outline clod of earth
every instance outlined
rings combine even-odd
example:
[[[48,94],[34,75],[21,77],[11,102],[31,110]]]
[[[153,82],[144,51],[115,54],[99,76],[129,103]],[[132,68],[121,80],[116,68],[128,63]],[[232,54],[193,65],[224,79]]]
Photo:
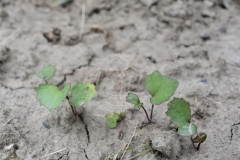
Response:
[[[168,131],[163,130],[157,127],[155,124],[152,124],[147,126],[142,129],[142,133],[146,134],[149,139],[151,140],[152,148],[157,151],[161,153],[162,153],[165,158],[174,159],[176,159],[180,156],[181,148],[178,136],[176,132],[172,130]],[[150,131],[152,132],[149,132]]]
[[[57,44],[61,38],[61,30],[57,28],[53,28],[52,32],[44,32],[43,35],[47,40],[49,42],[54,43],[52,44]]]

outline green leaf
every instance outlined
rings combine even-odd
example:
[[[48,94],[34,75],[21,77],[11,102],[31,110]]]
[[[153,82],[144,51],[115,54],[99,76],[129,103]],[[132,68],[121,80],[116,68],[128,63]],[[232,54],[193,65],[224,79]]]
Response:
[[[70,84],[66,84],[65,87],[61,90],[58,89],[55,85],[51,84],[42,84],[36,89],[37,91],[37,99],[41,102],[39,103],[49,109],[53,109],[59,107],[62,102],[66,97],[66,96],[70,89]]]
[[[185,124],[180,124],[178,127],[178,134],[182,135],[183,136],[189,136],[195,134],[197,132],[197,128],[194,124],[188,123],[183,123]]]
[[[56,70],[54,66],[48,66],[44,67],[38,74],[38,77],[45,80],[49,79],[54,75]]]
[[[131,93],[130,92],[126,98],[126,101],[130,103],[134,104],[135,109],[139,110],[141,108],[142,104],[139,99],[139,97],[135,94]]]
[[[166,76],[162,76],[159,71],[156,71],[146,77],[145,86],[150,94],[152,95],[152,97],[150,101],[153,104],[161,104],[161,103],[166,101],[173,95],[177,88],[179,83],[178,81],[172,78],[170,78]]]
[[[179,99],[180,98],[175,98],[170,102],[168,104],[168,112],[167,110],[166,115],[170,117],[172,122],[173,122],[179,125],[179,124],[190,123],[191,115],[190,106],[189,108],[189,103],[184,100],[183,98]]]
[[[200,133],[200,134],[196,136],[193,140],[194,143],[202,143],[206,140],[207,136],[208,135],[203,132]]]
[[[119,119],[119,114],[118,114],[114,112],[113,114],[106,114],[106,116],[105,116],[107,119],[106,123],[109,128],[111,128],[111,129],[116,127],[117,126],[117,122]]]
[[[166,113],[166,115],[170,117],[172,122],[176,123],[178,126],[178,133],[183,136],[189,136],[196,133],[197,131],[197,127],[193,124],[190,123],[191,117],[191,113],[190,108],[188,102],[186,102],[183,98],[179,99],[180,98],[175,98],[170,102],[168,104],[168,110]]]
[[[75,106],[73,107],[78,107],[83,105],[87,102],[91,100],[93,96],[96,92],[95,87],[94,85],[88,82],[78,82],[78,83],[74,85],[71,91],[71,97],[69,101],[70,105]]]

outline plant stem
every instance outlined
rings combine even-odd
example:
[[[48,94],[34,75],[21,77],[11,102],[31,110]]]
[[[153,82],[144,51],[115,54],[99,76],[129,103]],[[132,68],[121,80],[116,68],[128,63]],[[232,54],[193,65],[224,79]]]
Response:
[[[199,150],[200,148],[201,143],[199,143],[196,149]]]
[[[145,113],[149,123],[151,123],[151,120],[150,120],[146,110],[144,107],[145,106],[140,107],[143,108],[143,109]]]
[[[76,117],[76,114],[73,107],[70,105],[73,115]]]
[[[80,114],[76,111],[75,107],[74,107],[71,105],[70,105],[72,112],[75,117],[78,115]],[[69,98],[70,97],[66,96],[66,99],[69,100]]]
[[[150,117],[151,122],[152,120],[153,113],[154,105],[155,104],[152,104],[151,114]]]
[[[191,138],[192,144],[196,150],[199,150],[200,148],[201,142],[197,144],[199,145],[196,147],[193,141],[192,136]]]
[[[196,150],[196,147],[193,141],[193,138],[191,137],[192,144]]]

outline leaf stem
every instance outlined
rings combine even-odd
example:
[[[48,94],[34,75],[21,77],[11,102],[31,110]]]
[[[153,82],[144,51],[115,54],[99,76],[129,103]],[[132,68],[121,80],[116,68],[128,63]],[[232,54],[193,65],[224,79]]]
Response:
[[[151,120],[150,120],[146,110],[143,105],[142,105],[141,109],[142,107],[145,113],[149,123],[151,123]]]
[[[152,104],[151,114],[150,117],[151,122],[152,120],[153,114],[154,104]]]

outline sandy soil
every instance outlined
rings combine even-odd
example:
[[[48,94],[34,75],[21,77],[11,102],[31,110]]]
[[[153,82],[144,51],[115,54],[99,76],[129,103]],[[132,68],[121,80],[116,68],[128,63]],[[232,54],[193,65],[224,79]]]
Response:
[[[225,9],[219,0],[131,0],[89,0],[86,7],[86,17],[83,40],[76,38],[81,33],[81,14],[82,2],[77,0],[64,7],[51,8],[44,6],[37,7],[28,0],[15,1],[11,0],[2,0],[0,10],[0,39],[1,43],[0,66],[0,159],[31,160],[37,159],[56,160],[102,160],[111,155],[119,152],[119,157],[114,156],[110,159],[127,159],[145,150],[144,145],[152,145],[154,150],[135,159],[141,160],[158,159],[199,160],[203,159],[216,160],[240,160],[240,107],[239,103],[240,41],[240,4],[235,0],[230,1],[229,8]],[[144,126],[146,119],[143,111],[131,112],[132,105],[125,102],[126,95],[130,92],[138,94],[149,112],[150,108],[149,95],[144,87],[145,75],[157,70],[163,74],[179,79],[180,84],[175,94],[176,97],[185,98],[191,105],[193,123],[198,126],[198,130],[207,133],[208,137],[199,151],[194,150],[189,137],[182,137],[176,134],[176,128],[165,114],[167,107],[167,102],[155,107],[154,118],[154,124]],[[96,84],[97,94],[92,101],[88,102],[84,107],[81,118],[74,120],[68,102],[64,101],[58,109],[49,111],[37,101],[35,87],[44,82],[37,77],[38,71],[46,65],[56,65],[57,73],[49,82],[57,85],[61,88],[68,83],[74,84],[79,81],[89,81]],[[128,117],[115,129],[109,129],[105,124],[105,114],[115,112],[126,111]],[[56,44],[49,43],[43,36],[43,32],[51,32],[53,27],[61,29],[61,40]],[[123,154],[119,151],[127,145],[134,147]],[[118,135],[123,125],[123,139],[119,140]],[[98,33],[90,31],[93,26]],[[40,5],[45,1],[39,0]]]

